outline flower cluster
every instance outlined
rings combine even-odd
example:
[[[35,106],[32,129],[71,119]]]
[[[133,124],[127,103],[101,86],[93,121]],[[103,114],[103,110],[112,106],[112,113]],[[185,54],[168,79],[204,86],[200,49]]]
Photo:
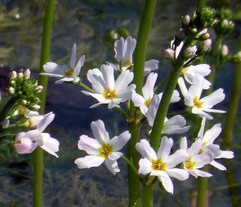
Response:
[[[44,133],[44,131],[49,124],[53,121],[55,115],[51,112],[44,115],[40,115],[38,111],[40,107],[40,102],[39,95],[43,88],[41,85],[38,85],[37,81],[31,77],[31,73],[29,69],[25,70],[26,71],[21,70],[20,72],[13,71],[10,73],[9,82],[8,92],[10,97],[0,112],[1,116],[0,121],[1,119],[1,133],[0,140],[4,140],[6,144],[14,145],[16,152],[20,154],[25,154],[32,153],[38,146],[54,156],[59,157],[56,153],[59,149],[59,143],[56,139],[51,137],[49,133]],[[9,136],[9,130],[12,130],[12,134],[17,134],[13,138],[4,139]]]
[[[10,75],[9,81],[9,85],[8,90],[9,94],[17,100],[18,100],[18,104],[21,105],[28,107],[30,109],[37,110],[40,108],[39,103],[40,103],[40,99],[38,97],[39,93],[41,92],[43,87],[36,82],[32,77],[31,79],[31,73],[29,69],[28,69],[23,72],[22,71],[18,73],[16,71],[12,71]]]
[[[159,86],[156,82],[158,78],[158,60],[150,60],[145,62],[144,71],[144,85],[140,93],[136,91],[136,85],[132,83],[134,78],[133,65],[133,55],[135,51],[136,39],[130,36],[125,39],[121,38],[115,41],[114,48],[116,63],[107,62],[98,68],[88,70],[87,77],[91,87],[84,84],[79,76],[80,70],[83,65],[84,60],[84,56],[81,57],[76,66],[76,44],[72,47],[71,64],[71,69],[52,62],[47,62],[44,66],[45,73],[41,74],[58,78],[57,83],[68,82],[77,83],[84,88],[83,93],[96,99],[97,103],[91,106],[91,108],[105,105],[110,109],[115,109],[119,110],[129,123],[132,121],[141,125],[141,129],[148,133],[144,134],[134,146],[141,156],[139,162],[139,169],[135,170],[141,176],[145,177],[144,181],[147,186],[149,180],[155,180],[150,178],[156,175],[168,193],[174,193],[174,188],[171,177],[180,180],[187,180],[190,174],[195,177],[208,177],[213,176],[208,172],[203,171],[202,167],[209,164],[221,170],[226,170],[225,166],[215,161],[220,158],[225,158],[230,159],[234,156],[232,151],[222,151],[219,145],[214,142],[221,133],[221,124],[217,124],[205,132],[205,126],[206,120],[212,120],[213,116],[209,113],[225,113],[225,111],[212,108],[225,98],[224,90],[220,88],[210,94],[204,94],[211,86],[211,82],[205,78],[210,74],[212,70],[208,64],[195,64],[194,60],[206,51],[211,48],[211,39],[209,39],[208,27],[216,22],[213,11],[209,9],[202,9],[192,16],[184,16],[182,23],[182,27],[177,33],[169,48],[164,53],[180,73],[176,80],[178,86],[171,91],[169,104],[176,103],[183,99],[187,110],[183,113],[191,113],[199,116],[200,124],[200,129],[197,137],[190,137],[182,135],[180,138],[180,147],[174,150],[174,143],[173,136],[179,136],[191,130],[192,126],[187,126],[186,117],[179,114],[172,116],[166,115],[163,128],[160,129],[161,139],[159,148],[152,146],[150,133],[155,130],[153,129],[159,109],[165,94],[159,91]],[[113,175],[120,171],[117,160],[124,155],[120,151],[132,136],[130,132],[126,131],[111,139],[102,120],[98,120],[91,123],[91,127],[94,137],[94,139],[86,135],[81,135],[78,142],[78,148],[86,152],[87,156],[75,159],[75,164],[81,169],[100,166],[103,162]],[[130,116],[130,107],[135,106],[135,121]],[[128,164],[135,168],[131,160],[126,159]],[[194,140],[193,144],[189,140]]]

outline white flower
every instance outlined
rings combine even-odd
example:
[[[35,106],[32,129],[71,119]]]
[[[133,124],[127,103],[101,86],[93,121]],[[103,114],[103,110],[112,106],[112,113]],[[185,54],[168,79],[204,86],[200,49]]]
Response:
[[[228,150],[222,151],[217,144],[214,144],[214,142],[218,137],[220,134],[222,130],[221,128],[221,124],[216,124],[210,129],[205,132],[204,133],[205,128],[205,124],[206,120],[207,119],[203,118],[200,130],[198,136],[202,141],[203,142],[203,146],[202,150],[204,151],[208,151],[209,150],[213,153],[214,157],[214,159],[218,159],[222,158],[231,159],[234,157],[234,153],[233,152]],[[214,160],[210,163],[210,164],[220,170],[226,170],[226,167],[223,165]]]
[[[223,89],[219,89],[213,92],[209,95],[205,97],[201,98],[203,87],[204,78],[201,76],[196,76],[194,77],[195,81],[195,84],[190,86],[189,90],[187,89],[183,79],[181,76],[178,80],[178,82],[179,86],[184,97],[185,105],[191,107],[192,113],[198,115],[202,117],[206,117],[208,119],[213,119],[213,117],[207,113],[206,112],[220,113],[224,113],[226,112],[222,110],[212,109],[213,106],[219,103],[225,98],[225,94],[223,93]]]
[[[120,64],[121,68],[122,72],[123,71],[132,66],[133,66],[133,60],[132,56],[136,46],[136,39],[131,37],[132,36],[128,36],[127,39],[125,39],[122,37],[118,40],[115,41],[114,45],[115,57],[119,64]]]
[[[102,65],[100,70],[98,69],[93,69],[88,71],[87,76],[88,79],[91,84],[94,91],[93,93],[85,91],[81,91],[85,94],[93,97],[99,101],[100,102],[90,107],[95,107],[100,105],[103,104],[108,104],[108,108],[110,109],[118,105],[119,103],[124,102],[132,98],[132,90],[136,88],[134,84],[129,85],[133,79],[133,73],[128,70],[124,71],[120,74],[116,80],[115,80],[114,75],[114,71],[113,66],[105,64],[107,65]]]
[[[163,93],[158,94],[160,95],[153,94],[153,96],[151,100],[146,99],[151,103],[149,103],[146,101],[148,103],[149,107],[147,108],[147,112],[145,109],[145,114],[144,114],[147,118],[150,126],[153,126],[154,119],[155,119],[160,102],[162,97]],[[180,100],[179,93],[178,91],[174,90],[170,103],[172,103],[176,102]]]
[[[159,66],[158,67],[159,62],[158,60],[152,59],[147,61],[146,61],[144,65],[144,76],[146,76],[152,72],[152,71],[157,70]]]
[[[184,117],[180,115],[176,115],[168,119],[169,118],[165,118],[165,121],[162,133],[165,134],[179,134],[187,132],[189,130],[190,126],[184,126],[186,125],[186,121]],[[159,96],[155,95],[154,95],[149,108],[146,114],[145,115],[148,121],[149,126],[153,127],[155,119],[159,105],[159,100],[160,100]]]
[[[100,166],[104,161],[106,166],[114,176],[117,172],[121,172],[116,161],[124,154],[118,151],[123,148],[123,146],[127,143],[131,136],[128,131],[123,132],[118,136],[116,136],[111,139],[110,140],[109,135],[105,128],[104,124],[102,120],[98,120],[91,123],[91,127],[94,137],[95,138],[91,138],[86,135],[81,135],[78,144],[78,148],[87,152],[90,155],[84,156],[86,157],[76,159],[75,162],[80,169],[95,167]]]
[[[133,90],[132,96],[132,100],[135,106],[140,108],[141,111],[144,115],[147,112],[153,96],[154,94],[154,88],[158,74],[157,76],[157,73],[150,73],[147,78],[146,82],[142,89],[142,92],[143,96],[142,96],[138,94],[134,91]]]
[[[42,133],[45,129],[53,120],[55,115],[51,112],[44,116],[38,124],[35,130],[31,130],[27,132],[21,132],[17,134],[16,139],[14,145],[17,152],[17,153],[22,154],[30,153],[38,146],[42,148],[42,149],[55,156],[57,157],[59,156],[55,153],[59,151],[59,143],[56,139],[51,137],[48,133]]]
[[[122,36],[119,40],[116,40],[114,44],[115,57],[117,61],[120,64],[116,65],[111,63],[107,63],[111,65],[112,65],[115,70],[124,71],[127,69],[128,69],[133,66],[133,55],[136,45],[136,39],[131,37],[132,36],[128,36],[125,40]],[[154,59],[151,60],[147,61],[146,60],[144,67],[144,74],[145,76],[149,74],[150,72],[158,69],[158,67],[159,61]]]
[[[140,159],[139,164],[139,173],[145,175],[149,174],[152,176],[157,176],[160,181],[167,192],[173,193],[174,189],[172,181],[170,177],[174,177],[180,180],[184,180],[188,178],[188,172],[182,169],[176,168],[176,166],[183,162],[187,159],[187,153],[183,150],[177,150],[174,154],[170,155],[171,149],[173,145],[173,141],[171,138],[163,137],[159,148],[157,154],[153,149],[147,140],[143,139],[138,143],[137,142],[136,147],[137,151],[144,157]]]
[[[188,66],[184,68],[183,68],[181,73],[184,77],[187,82],[191,84],[195,84],[194,79],[195,75],[200,75],[204,77],[205,76],[209,75],[211,71],[210,66],[207,64],[198,64],[200,65],[195,65]],[[204,79],[203,84],[203,89],[207,89],[210,88],[211,83],[208,80]]]
[[[84,55],[79,59],[77,63],[76,62],[76,44],[74,44],[72,48],[70,64],[70,67],[69,67],[65,65],[59,65],[53,62],[48,62],[43,66],[45,73],[41,73],[39,74],[48,76],[52,77],[55,77],[59,79],[54,83],[59,83],[75,81],[79,81],[79,77],[78,76],[82,67],[84,63],[85,57]]]
[[[192,175],[197,178],[198,176],[203,177],[208,177],[212,176],[211,174],[202,170],[198,170],[201,168],[205,165],[211,163],[213,160],[213,154],[210,152],[200,153],[200,152],[202,148],[202,141],[201,139],[197,139],[191,146],[192,147],[188,148],[187,143],[186,137],[183,137],[181,140],[180,145],[180,149],[184,150],[188,153],[188,157],[183,164],[184,165],[184,169],[186,170]]]

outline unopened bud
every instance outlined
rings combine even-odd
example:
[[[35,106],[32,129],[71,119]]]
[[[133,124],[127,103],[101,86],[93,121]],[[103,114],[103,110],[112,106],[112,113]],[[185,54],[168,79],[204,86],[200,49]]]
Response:
[[[163,54],[164,56],[164,58],[171,59],[175,58],[174,57],[174,50],[173,50],[169,48],[167,49],[165,49]]]
[[[240,51],[233,56],[234,62],[241,62],[241,51]]]
[[[196,50],[192,47],[188,47],[185,51],[185,57],[189,58],[194,56],[196,52]]]
[[[43,90],[43,86],[41,85],[39,85],[35,88],[37,93],[39,93]]]
[[[23,78],[23,76],[24,76],[22,72],[19,72],[18,74],[18,78]]]
[[[208,39],[202,42],[202,49],[205,51],[209,51],[212,47],[212,40],[210,39]]]
[[[11,95],[13,95],[15,93],[15,89],[13,87],[9,87],[8,89],[8,93]]]
[[[33,109],[37,111],[40,109],[40,105],[36,104],[32,106]]]
[[[24,73],[24,77],[27,79],[29,79],[31,74],[31,71],[28,69],[26,69]]]
[[[177,31],[176,36],[177,38],[181,40],[183,40],[186,35],[185,32],[186,31],[182,28],[181,28]]]
[[[10,80],[11,78],[12,80],[17,78],[17,75],[16,71],[12,71],[10,76]]]
[[[27,100],[21,100],[21,104],[24,105],[26,105],[28,103]]]
[[[183,24],[184,26],[188,26],[190,23],[191,18],[190,17],[189,15],[185,15],[183,18]]]
[[[221,50],[221,55],[224,56],[228,55],[229,50],[227,45],[222,45]]]

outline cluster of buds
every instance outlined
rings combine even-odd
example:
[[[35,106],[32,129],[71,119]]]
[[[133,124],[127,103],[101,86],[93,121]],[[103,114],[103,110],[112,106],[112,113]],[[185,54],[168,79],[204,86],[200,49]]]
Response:
[[[203,7],[192,15],[185,15],[182,19],[182,26],[177,32],[174,39],[171,43],[171,48],[169,48],[164,51],[164,56],[167,58],[176,60],[183,46],[183,44],[187,39],[188,38],[192,40],[189,45],[184,51],[186,62],[188,62],[198,56],[210,50],[212,46],[212,40],[210,39],[210,35],[208,29],[211,26],[216,23],[215,15],[214,10],[211,9],[207,7]]]
[[[16,71],[12,71],[10,75],[9,82],[8,92],[13,98],[17,99],[18,105],[22,105],[27,107],[28,108],[33,110],[37,110],[40,108],[39,103],[40,103],[40,99],[38,98],[38,94],[42,91],[43,87],[40,85],[38,85],[37,81],[31,78],[31,73],[29,69],[26,69],[28,70],[18,72],[18,74]]]
[[[235,25],[232,19],[232,12],[230,10],[226,9],[223,9],[218,12],[217,13],[216,15],[219,20],[214,26],[214,31],[215,29],[216,34],[221,35],[226,35],[232,32],[235,26]]]

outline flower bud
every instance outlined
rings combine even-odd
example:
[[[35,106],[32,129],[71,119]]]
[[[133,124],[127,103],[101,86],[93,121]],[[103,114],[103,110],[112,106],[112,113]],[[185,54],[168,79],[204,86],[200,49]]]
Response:
[[[212,40],[210,39],[206,39],[208,40],[202,41],[202,44],[201,49],[204,51],[209,51],[212,47]]]
[[[24,77],[27,79],[29,79],[31,74],[31,71],[28,69],[26,69],[24,73]]]
[[[174,57],[174,50],[173,50],[169,48],[167,49],[165,49],[163,54],[164,56],[164,58],[171,59],[175,58]]]
[[[23,78],[23,76],[24,76],[22,72],[19,72],[18,74],[18,78]]]
[[[190,22],[191,19],[189,15],[186,15],[184,16],[182,21],[184,26],[189,26]]]
[[[43,86],[42,85],[38,85],[35,89],[37,93],[38,93],[42,92],[43,88]]]
[[[177,38],[181,40],[183,40],[186,35],[185,32],[186,31],[182,28],[181,28],[177,31],[176,36]]]
[[[188,58],[193,57],[195,55],[196,51],[193,47],[188,47],[185,51],[185,57]]]
[[[229,50],[227,45],[222,45],[221,50],[221,55],[224,56],[228,55]]]
[[[10,87],[8,88],[8,92],[10,95],[14,95],[15,91],[16,90],[12,87]]]
[[[17,78],[17,74],[16,71],[12,71],[10,75],[10,79],[12,80]]]

